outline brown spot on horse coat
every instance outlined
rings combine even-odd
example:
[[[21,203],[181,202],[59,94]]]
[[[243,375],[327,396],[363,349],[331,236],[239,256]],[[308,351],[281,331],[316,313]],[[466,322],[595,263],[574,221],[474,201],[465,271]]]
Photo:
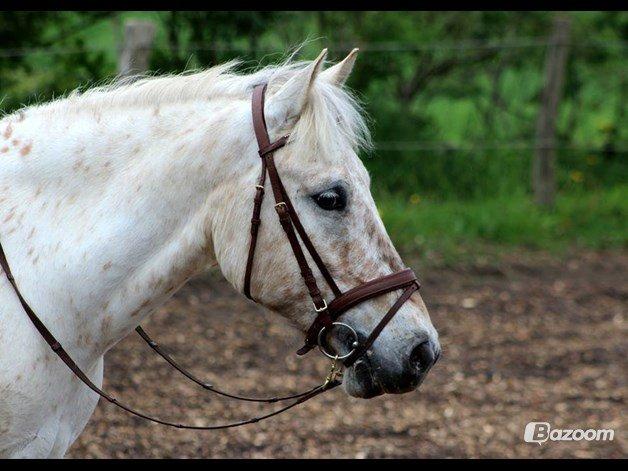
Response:
[[[10,221],[15,215],[15,206],[5,218],[4,217],[3,223],[6,223]]]
[[[111,315],[106,315],[102,321],[101,326],[101,332],[104,337],[105,337],[109,335],[111,330],[113,320],[113,316]]]
[[[105,263],[102,268],[104,272],[105,271],[106,271],[111,268],[112,264],[112,262],[110,261],[106,263]]]
[[[79,334],[78,338],[78,342],[79,346],[85,347],[89,347],[92,343],[92,338],[91,333],[87,332],[83,334]]]
[[[11,137],[13,130],[12,125],[9,123],[5,130],[3,134],[3,136],[5,139],[9,139]]]
[[[130,315],[130,317],[134,317],[140,314],[140,312],[150,304],[150,300],[147,299],[140,305],[138,309],[134,310]]]
[[[25,156],[29,154],[32,148],[32,143],[27,143],[29,144],[25,144],[20,150],[20,154],[21,156]]]
[[[9,147],[8,146],[4,146],[4,148],[3,146],[1,150],[0,148],[0,153],[7,153],[9,149]]]

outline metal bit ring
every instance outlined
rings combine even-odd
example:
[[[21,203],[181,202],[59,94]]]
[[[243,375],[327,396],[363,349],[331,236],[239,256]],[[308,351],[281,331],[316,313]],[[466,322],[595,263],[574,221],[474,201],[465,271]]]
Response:
[[[359,338],[356,331],[350,326],[344,323],[340,322],[333,322],[331,326],[343,327],[349,330],[353,338],[351,345],[351,350],[347,354],[343,355],[339,355],[335,353],[331,353],[327,351],[326,347],[323,342],[324,338],[324,333],[327,326],[322,327],[318,335],[318,348],[324,355],[333,360],[340,360],[345,359],[352,355],[355,352],[359,345]]]

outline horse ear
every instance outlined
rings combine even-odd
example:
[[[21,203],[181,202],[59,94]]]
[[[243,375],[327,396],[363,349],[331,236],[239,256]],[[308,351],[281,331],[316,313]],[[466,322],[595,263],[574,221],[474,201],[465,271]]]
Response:
[[[298,72],[283,85],[278,91],[268,98],[265,108],[265,114],[267,123],[270,129],[281,127],[291,121],[296,120],[305,106],[308,98],[310,87],[322,69],[322,65],[327,54],[327,49],[324,49],[312,63]]]
[[[344,60],[327,69],[320,74],[320,78],[338,86],[341,86],[345,83],[351,72],[355,63],[359,49],[355,47]]]

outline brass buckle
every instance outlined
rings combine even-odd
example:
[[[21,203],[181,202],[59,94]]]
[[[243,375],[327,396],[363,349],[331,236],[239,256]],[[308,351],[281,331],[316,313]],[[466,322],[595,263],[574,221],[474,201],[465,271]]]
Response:
[[[338,354],[336,356],[332,358],[331,366],[329,372],[324,381],[322,387],[324,388],[333,381],[337,379],[341,374],[341,370],[337,368],[337,362],[339,358]]]

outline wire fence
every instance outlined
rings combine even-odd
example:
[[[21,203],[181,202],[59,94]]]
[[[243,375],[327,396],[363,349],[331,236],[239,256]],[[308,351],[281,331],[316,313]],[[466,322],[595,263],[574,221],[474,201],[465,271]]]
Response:
[[[420,44],[414,43],[390,42],[353,43],[349,45],[345,44],[338,44],[334,46],[334,52],[343,53],[348,53],[356,47],[360,48],[360,53],[424,52],[446,50],[495,50],[545,48],[551,44],[547,37],[523,37],[497,41],[493,40],[467,39],[456,41],[438,41]],[[118,50],[115,45],[86,45],[79,47],[0,48],[0,57],[6,58],[25,57],[31,55],[64,55],[81,54],[97,52],[114,52]],[[150,49],[155,50],[186,53],[202,52],[243,53],[275,53],[279,50],[290,50],[291,46],[279,47],[252,47],[229,44],[196,44],[192,43],[185,46],[182,50],[166,45],[153,45]],[[624,40],[590,40],[572,41],[566,44],[573,50],[584,49],[611,49],[628,50],[628,41]]]
[[[498,142],[492,143],[471,143],[455,144],[443,141],[381,141],[374,144],[375,150],[384,151],[427,151],[443,153],[444,152],[476,152],[502,150],[507,151],[513,150],[528,151],[533,151],[539,149],[551,149],[559,151],[566,151],[589,152],[593,153],[603,151],[602,146],[598,145],[572,145],[560,143],[540,143],[534,140],[524,141],[502,143]],[[614,145],[612,151],[620,153],[628,152],[628,145]]]
[[[568,150],[582,152],[598,152],[602,150],[600,145],[589,144],[573,145],[556,142],[542,143],[532,139],[528,141],[511,142],[469,143],[453,143],[445,141],[377,141],[374,146],[375,150],[390,152],[428,151],[441,153],[462,152],[477,152],[501,150],[506,151],[518,150],[525,151],[533,151],[540,148],[558,150]],[[401,53],[443,51],[541,49],[553,45],[548,37],[521,37],[498,41],[492,40],[470,39],[454,41],[436,41],[422,44],[397,42],[374,42],[357,44],[361,53]],[[85,45],[78,47],[0,48],[0,58],[22,58],[30,56],[57,56],[94,53],[119,53],[119,46],[113,45]],[[149,49],[188,54],[201,52],[264,54],[276,53],[279,48],[261,47],[252,48],[230,44],[189,44],[180,50],[163,44],[159,45],[155,44]],[[571,41],[566,44],[573,51],[587,49],[628,50],[628,40],[590,40]],[[333,49],[336,53],[349,53],[356,45],[336,44]],[[613,146],[615,152],[628,152],[628,145]]]

